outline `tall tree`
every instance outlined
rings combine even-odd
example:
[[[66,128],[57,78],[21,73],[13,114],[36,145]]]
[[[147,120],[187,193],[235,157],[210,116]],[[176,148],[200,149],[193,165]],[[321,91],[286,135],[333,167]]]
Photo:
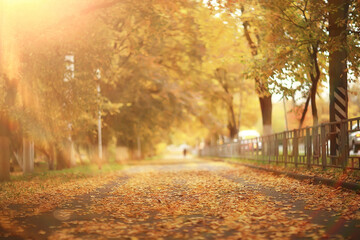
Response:
[[[318,88],[322,81],[326,80],[325,76],[320,73],[326,72],[325,64],[326,54],[325,42],[326,44],[326,5],[321,2],[312,2],[307,0],[291,1],[285,0],[283,1],[272,1],[266,2],[268,11],[265,16],[273,25],[273,31],[266,33],[269,35],[267,47],[271,49],[278,49],[273,56],[273,63],[277,64],[276,78],[296,81],[302,83],[303,86],[299,86],[298,90],[305,91],[306,100],[304,109],[300,123],[301,128],[309,103],[311,103],[311,107],[313,119],[313,125],[318,125],[318,113],[316,105],[316,96],[318,92]],[[278,86],[279,82],[275,79],[274,84]],[[280,50],[282,47],[285,51]],[[279,61],[282,65],[278,65]],[[285,88],[283,90],[290,91]]]
[[[347,119],[348,115],[348,104],[347,81],[347,58],[348,54],[347,49],[347,38],[348,34],[347,30],[348,22],[348,16],[350,1],[346,0],[328,0],[329,22],[329,68],[330,90],[330,120],[331,122]],[[333,134],[331,138],[330,153],[333,156],[337,154],[338,146],[335,136]],[[336,129],[332,129],[332,131],[340,131],[340,127],[338,125]]]
[[[219,9],[227,12],[242,25],[244,36],[247,43],[253,59],[254,60],[262,57],[261,50],[262,39],[263,35],[259,26],[264,24],[264,20],[256,17],[263,11],[262,1],[225,0],[216,2],[208,1],[208,5],[213,9]],[[263,130],[263,134],[267,135],[272,133],[272,95],[268,83],[268,79],[257,75],[253,75],[256,91],[258,95],[262,116]]]
[[[338,121],[347,118],[347,59],[348,54],[347,51],[347,36],[348,16],[350,1],[346,0],[345,1],[339,0],[328,0],[329,20],[329,68],[330,90],[330,121]],[[338,98],[335,97],[337,94]]]
[[[185,89],[187,82],[193,74],[193,70],[201,58],[201,47],[196,35],[197,27],[194,20],[198,5],[184,1],[174,1],[170,3],[146,1],[141,3],[132,3],[120,2],[107,10],[104,14],[103,19],[108,26],[114,42],[113,57],[110,71],[108,72],[109,80],[104,86],[104,95],[110,104],[117,108],[113,114],[109,114],[105,119],[107,131],[112,133],[118,138],[118,142],[132,149],[137,145],[134,136],[138,136],[143,143],[141,147],[146,147],[147,142],[153,144],[158,141],[163,132],[168,130],[183,118],[185,109],[191,101],[191,94],[187,93]]]

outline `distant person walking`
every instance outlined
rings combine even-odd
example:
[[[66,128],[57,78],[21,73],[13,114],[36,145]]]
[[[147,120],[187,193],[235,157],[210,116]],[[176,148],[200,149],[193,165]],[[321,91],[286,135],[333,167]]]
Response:
[[[185,148],[184,147],[183,154],[184,158],[186,158],[187,153],[187,149]]]

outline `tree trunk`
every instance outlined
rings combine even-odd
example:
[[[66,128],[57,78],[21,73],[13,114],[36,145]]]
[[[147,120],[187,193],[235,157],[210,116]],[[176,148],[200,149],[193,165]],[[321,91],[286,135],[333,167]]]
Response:
[[[302,128],[303,123],[305,119],[306,114],[308,109],[308,107],[310,100],[311,94],[309,94],[305,103],[305,106],[303,111],[302,114],[299,125],[299,129]]]
[[[9,123],[5,114],[0,114],[0,181],[3,180],[9,180],[10,178],[10,138],[9,136],[10,132],[9,127]]]
[[[257,92],[259,96],[260,105],[262,114],[263,128],[263,133],[264,135],[268,135],[272,134],[272,107],[271,94],[270,94],[268,89],[262,84],[258,78],[255,78],[255,82],[258,87]],[[243,24],[245,37],[251,50],[252,56],[255,57],[258,53],[258,46],[260,42],[260,38],[257,34],[256,36],[257,42],[258,40],[258,45],[256,45],[252,38],[249,30],[250,26],[250,24],[248,21],[244,21]],[[244,13],[244,6],[241,6],[241,12]]]
[[[53,143],[50,142],[49,145],[36,145],[35,148],[38,152],[40,152],[44,155],[46,156],[48,164],[48,169],[50,170],[54,170],[55,154],[54,146]]]
[[[319,121],[318,120],[318,113],[316,105],[316,99],[317,87],[320,77],[320,69],[319,67],[317,53],[318,55],[318,43],[314,44],[313,43],[311,47],[312,51],[310,53],[311,58],[313,62],[313,66],[315,71],[315,76],[313,72],[310,72],[310,76],[312,84],[310,92],[313,122],[313,126],[318,126]],[[313,155],[319,157],[320,149],[320,143],[319,128],[315,127],[312,132],[313,138]]]
[[[229,111],[230,115],[228,118],[228,127],[231,140],[232,138],[233,140],[236,136],[238,132],[238,129],[236,125],[236,119],[234,109],[232,102],[231,102],[229,107]]]
[[[56,152],[56,150],[53,144],[51,144],[49,148],[49,150],[50,154],[49,152],[48,166],[49,170],[54,170],[55,168]]]
[[[233,139],[235,138],[237,134],[237,130],[236,126],[235,126],[229,122],[227,128],[228,126],[229,134],[230,138]]]
[[[318,124],[318,114],[316,104],[316,99],[317,85],[319,77],[319,75],[315,78],[312,76],[311,75],[312,80],[313,80],[310,94],[311,96],[311,105],[313,121],[313,126],[317,126]],[[318,157],[320,152],[320,150],[319,145],[320,147],[319,129],[317,128],[313,128],[312,137],[313,135],[313,155]]]
[[[310,72],[309,76],[310,76],[312,84],[310,93],[311,95],[311,102],[313,121],[313,126],[319,125],[318,124],[318,114],[316,104],[316,100],[317,86],[320,78],[320,74],[321,74],[318,62],[318,55],[317,57],[318,51],[318,43],[314,44],[313,43],[311,47],[312,51],[310,53],[311,61],[312,59],[314,69],[315,71],[315,76],[313,72]]]
[[[316,83],[312,83],[314,84],[312,85],[310,94],[311,98],[311,105],[313,120],[313,126],[319,125],[318,124],[318,113],[316,105],[316,102],[317,82],[314,82]]]
[[[58,170],[69,168],[71,167],[70,154],[70,152],[69,151],[65,151],[65,148],[58,146],[55,147],[56,151],[56,159],[57,163],[56,168]]]
[[[5,181],[10,179],[10,146],[9,148],[10,143],[9,138],[4,136],[0,136],[0,181]]]
[[[33,145],[31,141],[27,139],[23,139],[23,173],[26,174],[32,173],[34,169],[34,152],[32,149]]]
[[[0,116],[0,180],[6,180],[10,179],[10,140],[14,130],[14,123],[9,119],[11,119],[8,114],[8,110],[1,109]],[[7,77],[1,78],[2,73],[0,70],[0,80],[4,80],[5,91],[6,93],[4,104],[6,108],[11,108],[15,103],[17,92],[17,85],[16,81],[10,81]]]
[[[259,98],[261,109],[263,124],[263,135],[268,135],[272,134],[272,104],[271,95],[269,96],[263,96],[259,97]]]
[[[330,91],[330,121],[333,122],[348,118],[347,117],[348,110],[347,95],[347,37],[348,13],[350,2],[349,0],[328,0],[328,6],[329,12],[328,16],[329,22],[329,69]],[[338,144],[336,142],[336,136],[332,135],[330,138],[331,143],[330,146],[330,154],[333,156],[337,155]],[[339,127],[334,127],[331,132],[339,131]],[[338,98],[335,99],[335,95],[336,91]],[[336,163],[334,158],[332,162]]]

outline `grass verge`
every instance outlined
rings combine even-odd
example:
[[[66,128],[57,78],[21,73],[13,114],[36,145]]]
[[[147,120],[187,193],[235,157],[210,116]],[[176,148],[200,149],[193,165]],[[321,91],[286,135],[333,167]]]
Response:
[[[111,163],[107,163],[102,165],[100,170],[98,164],[88,164],[78,165],[74,167],[66,169],[58,170],[47,170],[46,168],[47,164],[43,163],[37,164],[34,169],[34,173],[24,175],[20,173],[16,173],[11,175],[11,181],[23,181],[35,179],[41,180],[45,180],[51,178],[59,178],[65,181],[69,179],[89,177],[90,176],[98,175],[111,172],[121,170],[125,166],[118,163],[113,162]]]
[[[305,166],[301,166],[295,167],[295,165],[291,164],[286,165],[286,166],[282,163],[277,164],[275,163],[269,163],[268,161],[258,160],[252,160],[236,158],[228,158],[208,157],[208,159],[217,160],[221,159],[230,162],[240,163],[258,166],[279,171],[290,172],[298,174],[321,177],[331,179],[337,181],[341,181],[352,182],[360,184],[360,171],[354,170],[349,169],[344,171],[343,169],[335,168],[331,168],[323,169],[319,167],[314,166],[309,169]]]

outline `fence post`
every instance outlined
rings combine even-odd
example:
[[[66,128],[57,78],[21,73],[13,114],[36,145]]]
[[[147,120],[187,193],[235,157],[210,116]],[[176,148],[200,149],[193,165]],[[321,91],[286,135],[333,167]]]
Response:
[[[276,138],[276,134],[273,134],[271,140],[272,149],[273,155],[273,159],[272,157],[271,162],[277,162],[277,152],[276,145],[277,147]]]
[[[312,150],[311,141],[310,128],[308,128],[310,127],[306,128],[306,152],[307,158],[306,156],[307,160],[307,167],[310,168],[311,166],[311,154]]]
[[[262,161],[266,161],[266,153],[267,155],[266,150],[266,145],[265,141],[266,137],[261,137],[261,147]]]
[[[235,157],[236,157],[236,142],[232,142],[232,158]]]
[[[283,159],[285,167],[287,166],[288,149],[287,146],[287,133],[285,130],[283,133]]]
[[[293,147],[293,150],[294,162],[296,169],[298,166],[298,130],[296,129],[294,129]]]
[[[273,153],[272,145],[272,141],[271,140],[273,136],[274,135],[269,135],[267,138],[267,144],[268,148],[267,151],[269,163],[271,162],[271,157]]]
[[[236,141],[235,147],[236,145],[235,150],[236,157],[239,157],[240,155],[240,144],[239,139],[237,143]]]
[[[341,122],[340,133],[340,159],[343,170],[344,169],[347,167],[348,157],[348,136],[347,121],[343,121]]]
[[[238,142],[238,154],[241,159],[242,157],[242,142],[241,138]]]
[[[319,129],[318,129],[319,127],[318,126],[314,126],[312,129],[312,136],[313,140],[312,138],[313,146],[313,156],[316,156],[316,158],[319,158],[320,152],[319,143],[320,145],[319,133]]]
[[[327,161],[326,144],[327,144],[326,133],[325,125],[323,124],[321,124],[321,157],[322,165],[322,169],[325,170],[327,165]]]
[[[257,136],[256,141],[256,160],[259,160],[259,149],[258,145],[259,141],[259,139]]]
[[[240,140],[239,145],[239,153],[241,158],[244,158],[244,151],[243,144],[243,140]]]
[[[258,145],[258,140],[256,137],[255,142],[255,144],[253,140],[253,146],[252,150],[253,148],[253,153],[255,153],[254,159],[257,160],[258,160],[258,148],[257,143]],[[255,147],[256,145],[256,149]]]
[[[275,136],[274,147],[276,152],[276,156],[275,159],[276,165],[278,164],[279,160],[279,148],[278,139],[278,135],[276,132]]]

